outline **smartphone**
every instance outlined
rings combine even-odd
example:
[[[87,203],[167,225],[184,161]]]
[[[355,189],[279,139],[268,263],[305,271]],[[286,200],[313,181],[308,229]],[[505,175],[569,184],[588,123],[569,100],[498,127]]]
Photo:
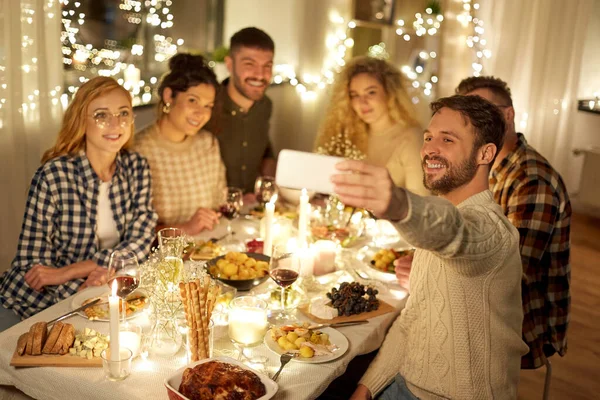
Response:
[[[275,180],[278,186],[295,189],[304,189],[320,193],[329,194],[333,194],[333,185],[330,180],[332,175],[336,174],[345,173],[336,169],[335,165],[344,159],[340,157],[329,156],[314,153],[291,150],[280,150],[277,163],[276,176]]]

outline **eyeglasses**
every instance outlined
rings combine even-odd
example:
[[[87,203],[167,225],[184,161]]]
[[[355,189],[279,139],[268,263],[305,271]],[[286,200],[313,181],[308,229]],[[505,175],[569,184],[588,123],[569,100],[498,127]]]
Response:
[[[125,128],[129,127],[133,122],[133,115],[131,111],[127,110],[124,110],[117,113],[111,113],[104,111],[100,111],[96,112],[91,116],[94,120],[98,128],[104,129],[110,126],[113,117],[117,119],[119,127]]]

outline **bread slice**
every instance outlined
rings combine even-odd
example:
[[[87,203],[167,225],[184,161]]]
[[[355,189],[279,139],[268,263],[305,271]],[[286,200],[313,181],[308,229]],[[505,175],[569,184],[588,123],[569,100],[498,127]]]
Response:
[[[34,332],[35,328],[35,324],[31,326],[29,331],[28,333],[28,337],[25,352],[26,355],[32,355],[33,343]]]
[[[33,343],[32,351],[32,355],[42,355],[42,349],[44,345],[47,338],[47,322],[38,322],[33,325],[34,330]]]
[[[52,354],[51,352],[57,340],[64,325],[62,322],[56,322],[52,327],[49,334],[45,344],[42,350],[43,355],[44,354]]]
[[[75,338],[75,331],[73,325],[69,324],[64,324],[62,329],[56,342],[51,351],[51,354],[66,354],[73,343]]]
[[[25,352],[29,335],[29,332],[26,332],[19,337],[17,345],[17,355],[22,356]]]

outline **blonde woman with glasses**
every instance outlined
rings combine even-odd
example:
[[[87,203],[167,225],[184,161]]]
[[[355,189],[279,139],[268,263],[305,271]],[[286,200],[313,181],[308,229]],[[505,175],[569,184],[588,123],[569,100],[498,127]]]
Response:
[[[96,77],[81,86],[66,111],[56,144],[43,155],[42,164],[33,177],[29,192],[16,256],[11,267],[0,279],[0,331],[16,323],[22,318],[27,318],[86,287],[105,284],[109,256],[115,250],[133,251],[141,262],[147,258],[154,235],[157,218],[151,204],[150,170],[147,161],[137,153],[127,151],[134,133],[131,95],[112,78]]]

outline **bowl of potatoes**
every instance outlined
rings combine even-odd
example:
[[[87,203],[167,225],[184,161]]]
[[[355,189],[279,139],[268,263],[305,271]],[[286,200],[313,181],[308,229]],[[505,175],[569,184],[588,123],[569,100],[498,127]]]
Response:
[[[224,255],[214,258],[207,262],[206,267],[210,275],[214,278],[241,291],[249,290],[262,283],[269,278],[269,265],[270,257],[263,254],[244,252],[229,252]]]

